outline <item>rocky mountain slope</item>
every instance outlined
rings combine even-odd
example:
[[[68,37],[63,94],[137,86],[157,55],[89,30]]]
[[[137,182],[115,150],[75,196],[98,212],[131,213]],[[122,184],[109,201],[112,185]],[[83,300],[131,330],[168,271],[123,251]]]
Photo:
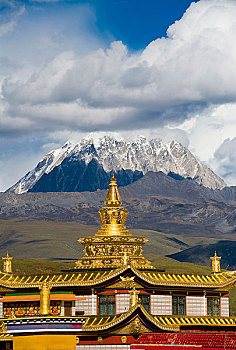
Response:
[[[154,259],[156,254],[173,254],[172,258],[182,261],[198,261],[209,266],[209,258],[216,249],[218,254],[222,256],[222,267],[231,269],[236,267],[236,261],[233,254],[235,249],[236,235],[236,187],[226,187],[214,190],[200,185],[193,180],[171,174],[167,175],[161,172],[147,172],[144,176],[126,186],[119,188],[123,203],[130,213],[127,220],[127,228],[135,229],[135,235],[143,235],[145,229],[145,236],[151,241],[146,247],[146,254],[152,254]],[[0,194],[0,246],[3,253],[7,249],[13,252],[13,256],[18,256],[18,250],[24,253],[24,246],[30,252],[27,257],[41,257],[46,255],[51,258],[62,257],[61,252],[64,252],[63,258],[71,258],[75,256],[74,244],[69,243],[81,236],[94,234],[100,222],[98,216],[98,211],[103,205],[107,190],[98,190],[94,192],[58,192],[44,193],[28,192],[21,195],[9,192]],[[51,241],[55,241],[56,236],[55,251],[51,254]]]
[[[209,264],[209,257],[214,255],[214,251],[217,251],[217,255],[222,257],[221,262],[221,267],[225,269],[234,270],[236,269],[236,241],[221,240],[216,243],[206,244],[197,245],[189,248],[182,251],[168,256],[181,262],[185,262],[187,261],[193,263],[197,261],[201,265],[205,265]],[[201,252],[201,254],[198,253]]]
[[[125,206],[129,210],[130,214],[127,221],[127,226],[131,228],[139,228],[156,230],[171,234],[194,236],[220,237],[224,234],[227,240],[234,235],[236,228],[236,187],[226,188],[219,190],[213,190],[200,185],[193,180],[181,179],[176,179],[163,173],[149,172],[140,179],[124,187],[120,187],[119,190]],[[107,190],[97,190],[96,192],[44,193],[27,193],[19,195],[14,193],[4,193],[0,194],[0,218],[21,218],[35,220],[75,221],[82,224],[99,225],[98,211],[103,204]]]
[[[135,182],[150,171],[157,172],[161,171],[166,174],[172,174],[173,177],[188,178],[192,179],[197,183],[209,188],[216,189],[221,189],[226,186],[223,180],[218,177],[214,172],[196,159],[189,150],[182,146],[179,142],[175,141],[168,143],[164,143],[159,139],[154,139],[150,141],[143,137],[138,137],[134,142],[126,142],[123,140],[118,140],[112,137],[105,136],[100,138],[92,137],[85,138],[79,143],[74,144],[70,143],[65,144],[61,149],[54,150],[47,154],[37,165],[33,170],[28,173],[13,186],[7,192],[23,193],[28,192],[73,192],[94,191],[107,188],[112,173],[114,172],[120,186],[125,186]]]

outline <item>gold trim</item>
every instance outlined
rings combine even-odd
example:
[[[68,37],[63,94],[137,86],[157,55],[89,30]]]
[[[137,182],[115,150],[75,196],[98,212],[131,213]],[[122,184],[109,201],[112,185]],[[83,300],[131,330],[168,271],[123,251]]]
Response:
[[[221,289],[228,287],[232,288],[236,281],[236,276],[235,272],[222,272],[218,274],[210,275],[169,274],[153,271],[149,272],[141,271],[129,264],[114,270],[106,271],[75,272],[72,274],[68,273],[64,274],[44,275],[13,275],[2,273],[0,273],[0,286],[11,288],[39,288],[45,280],[50,287],[79,286],[89,286],[98,285],[124,273],[126,270],[131,269],[134,274],[142,280],[152,285],[160,286],[183,287],[189,287]],[[193,280],[193,275],[197,279]]]

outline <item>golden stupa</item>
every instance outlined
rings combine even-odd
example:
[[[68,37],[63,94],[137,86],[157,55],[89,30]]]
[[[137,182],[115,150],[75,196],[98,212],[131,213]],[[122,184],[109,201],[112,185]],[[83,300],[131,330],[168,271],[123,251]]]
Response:
[[[121,266],[130,264],[139,269],[152,269],[154,268],[148,260],[143,257],[142,252],[143,251],[142,247],[148,240],[142,237],[133,237],[125,225],[128,212],[124,207],[121,207],[122,201],[117,186],[115,177],[113,176],[110,183],[108,192],[104,204],[107,205],[99,210],[99,216],[102,224],[100,228],[93,237],[86,237],[78,239],[79,243],[84,245],[84,257],[76,262],[76,269],[88,269],[107,268],[112,269],[121,267]]]

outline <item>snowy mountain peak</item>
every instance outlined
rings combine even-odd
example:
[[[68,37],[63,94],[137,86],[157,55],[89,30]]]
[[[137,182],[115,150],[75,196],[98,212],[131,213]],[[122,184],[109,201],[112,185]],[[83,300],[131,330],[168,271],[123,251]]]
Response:
[[[49,174],[56,168],[67,162],[67,168],[73,162],[74,169],[76,168],[75,164],[83,163],[86,167],[93,159],[102,166],[104,171],[108,173],[112,171],[129,170],[133,172],[138,171],[144,174],[150,171],[156,172],[161,171],[166,174],[170,173],[174,173],[186,178],[191,178],[200,184],[213,189],[218,188],[220,189],[226,186],[223,180],[207,167],[196,159],[187,148],[183,147],[182,144],[174,140],[168,143],[164,143],[161,139],[153,139],[149,141],[143,136],[139,136],[131,142],[127,142],[123,139],[117,139],[110,135],[100,136],[91,134],[77,143],[68,141],[62,148],[51,151],[41,160],[33,170],[28,173],[7,191],[18,193],[23,193],[29,191],[39,180],[45,174]]]

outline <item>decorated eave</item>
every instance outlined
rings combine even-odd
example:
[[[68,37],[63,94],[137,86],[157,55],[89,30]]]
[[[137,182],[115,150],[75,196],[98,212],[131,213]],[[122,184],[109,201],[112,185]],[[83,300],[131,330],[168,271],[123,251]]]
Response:
[[[108,334],[118,334],[122,333],[131,334],[140,334],[144,332],[162,331],[167,332],[178,332],[185,329],[219,329],[231,327],[233,331],[236,327],[236,318],[232,317],[200,316],[155,316],[148,313],[141,304],[137,304],[127,312],[122,314],[106,316],[98,315],[78,317],[39,317],[4,319],[1,320],[0,331],[2,335],[18,334],[28,332],[39,333],[43,331],[49,332],[57,332],[61,331],[72,332],[78,332],[82,336],[94,335],[98,333],[102,335]],[[38,327],[39,324],[44,325],[43,327]]]
[[[35,288],[39,288],[45,281],[51,288],[64,287],[91,287],[108,285],[120,280],[120,276],[135,276],[135,281],[146,286],[180,287],[189,288],[220,289],[229,288],[235,284],[236,280],[236,272],[224,272],[213,274],[177,274],[154,271],[141,271],[130,264],[127,265],[114,270],[102,271],[79,271],[64,273],[41,275],[24,274],[24,275],[0,273],[0,287],[12,289]]]
[[[122,328],[126,325],[130,327],[130,333],[141,333],[149,330],[153,331],[157,330],[175,332],[179,331],[186,328],[190,329],[193,328],[215,328],[232,326],[232,328],[236,328],[236,318],[234,317],[201,316],[154,316],[147,312],[141,304],[139,304],[131,308],[130,308],[128,312],[122,314],[109,316],[91,316],[83,323],[82,331],[87,332],[104,332],[109,329],[110,331]],[[146,330],[142,328],[146,326]]]

